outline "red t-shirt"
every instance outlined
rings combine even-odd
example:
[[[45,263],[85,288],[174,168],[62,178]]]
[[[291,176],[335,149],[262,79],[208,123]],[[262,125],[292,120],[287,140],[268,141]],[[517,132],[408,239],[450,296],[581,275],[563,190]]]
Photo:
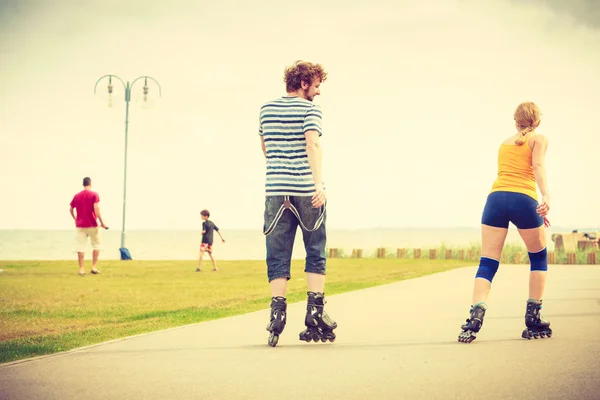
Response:
[[[70,204],[70,206],[76,209],[76,227],[86,228],[98,226],[97,221],[97,217],[94,211],[94,204],[99,202],[99,196],[97,193],[90,190],[83,190],[75,195]]]

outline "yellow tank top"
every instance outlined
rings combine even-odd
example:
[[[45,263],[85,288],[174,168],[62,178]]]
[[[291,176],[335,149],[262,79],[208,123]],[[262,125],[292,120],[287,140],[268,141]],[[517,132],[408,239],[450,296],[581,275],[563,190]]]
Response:
[[[521,193],[529,196],[537,201],[537,193],[535,177],[533,172],[532,159],[532,151],[528,144],[530,137],[527,142],[520,146],[503,144],[500,147],[498,154],[498,176],[492,186],[491,192],[504,191]]]

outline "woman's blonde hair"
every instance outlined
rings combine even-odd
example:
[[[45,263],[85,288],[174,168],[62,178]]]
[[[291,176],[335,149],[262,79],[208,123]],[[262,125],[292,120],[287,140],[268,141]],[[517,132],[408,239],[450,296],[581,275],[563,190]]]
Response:
[[[526,102],[520,104],[515,111],[514,118],[518,130],[520,134],[514,143],[519,146],[524,144],[526,135],[534,130],[540,125],[540,112],[538,107],[532,102]]]

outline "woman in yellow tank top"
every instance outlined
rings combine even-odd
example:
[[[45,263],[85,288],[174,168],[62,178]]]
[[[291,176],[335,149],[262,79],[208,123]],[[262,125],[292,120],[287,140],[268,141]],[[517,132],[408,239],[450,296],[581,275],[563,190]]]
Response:
[[[498,175],[488,196],[482,216],[482,254],[474,285],[471,312],[458,337],[459,342],[469,343],[473,341],[481,328],[487,307],[486,303],[491,287],[491,283],[498,269],[499,262],[510,222],[515,225],[527,248],[530,261],[529,298],[526,305],[525,322],[526,327],[521,336],[525,339],[550,337],[552,333],[549,322],[541,318],[542,297],[546,281],[547,267],[546,233],[545,228],[550,226],[547,216],[550,206],[545,167],[545,155],[548,143],[547,138],[535,132],[540,123],[540,111],[534,103],[528,102],[519,105],[514,113],[514,117],[517,133],[506,139],[500,146],[498,153]],[[538,204],[537,187],[543,197]]]

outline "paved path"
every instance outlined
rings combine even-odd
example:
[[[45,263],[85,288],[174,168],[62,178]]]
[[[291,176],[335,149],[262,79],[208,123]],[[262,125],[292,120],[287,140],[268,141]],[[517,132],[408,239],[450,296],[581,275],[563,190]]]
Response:
[[[327,312],[339,322],[335,344],[307,344],[298,340],[298,333],[303,329],[304,303],[289,305],[288,324],[277,348],[266,346],[268,311],[260,312],[163,331],[0,367],[0,399],[332,399],[504,399],[600,399],[600,266],[552,266],[542,313],[552,322],[553,338],[534,341],[520,340],[527,292],[528,266],[502,266],[495,280],[483,329],[476,341],[468,345],[456,342],[460,324],[467,318],[474,266],[388,285],[329,297]]]

